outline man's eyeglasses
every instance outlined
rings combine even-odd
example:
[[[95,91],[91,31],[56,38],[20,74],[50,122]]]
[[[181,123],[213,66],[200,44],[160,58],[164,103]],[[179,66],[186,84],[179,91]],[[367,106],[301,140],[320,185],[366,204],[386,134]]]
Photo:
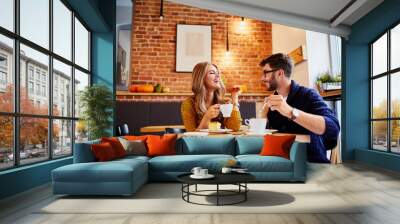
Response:
[[[263,75],[268,75],[266,74],[274,72],[280,69],[274,69],[272,70],[263,70]]]

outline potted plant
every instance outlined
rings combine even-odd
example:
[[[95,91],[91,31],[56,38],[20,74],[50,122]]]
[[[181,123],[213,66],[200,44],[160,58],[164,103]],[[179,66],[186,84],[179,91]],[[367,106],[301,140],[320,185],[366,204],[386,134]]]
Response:
[[[334,76],[329,73],[330,72],[325,72],[318,76],[316,83],[317,87],[318,88],[320,92],[331,90],[334,90],[341,89],[341,75],[339,74]]]
[[[89,140],[97,139],[103,137],[111,135],[107,130],[112,126],[112,109],[114,105],[113,100],[113,95],[109,88],[104,85],[100,84],[94,84],[93,86],[87,87],[79,94],[80,96],[79,105],[82,109],[82,114],[81,118],[85,121],[83,123],[87,126],[88,132],[88,136]]]

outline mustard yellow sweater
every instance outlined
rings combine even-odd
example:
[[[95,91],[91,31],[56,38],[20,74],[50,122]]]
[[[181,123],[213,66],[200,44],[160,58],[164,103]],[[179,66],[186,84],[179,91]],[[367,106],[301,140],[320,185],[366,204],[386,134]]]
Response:
[[[194,101],[194,97],[189,97],[182,102],[181,107],[181,112],[182,120],[186,130],[189,131],[195,131],[202,119],[196,112],[195,107]],[[223,118],[221,112],[220,115],[215,119],[212,120],[214,121],[218,121],[225,126],[225,128],[231,129],[237,132],[240,128],[242,120],[241,115],[239,110],[235,110],[235,107],[232,111],[231,116],[228,118]]]

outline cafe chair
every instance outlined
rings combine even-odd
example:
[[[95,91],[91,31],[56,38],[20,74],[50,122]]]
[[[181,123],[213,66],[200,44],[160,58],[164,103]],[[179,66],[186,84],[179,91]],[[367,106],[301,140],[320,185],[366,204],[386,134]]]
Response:
[[[118,125],[116,129],[116,135],[118,136],[122,136],[129,135],[129,129],[128,124],[124,123],[126,124],[120,125]]]
[[[168,134],[178,134],[186,132],[186,129],[176,128],[165,128],[165,133]]]

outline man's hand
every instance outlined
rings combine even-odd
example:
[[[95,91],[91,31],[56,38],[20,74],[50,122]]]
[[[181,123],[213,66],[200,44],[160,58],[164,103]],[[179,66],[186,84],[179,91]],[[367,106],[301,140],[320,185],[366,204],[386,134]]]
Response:
[[[292,117],[292,113],[293,107],[287,104],[286,100],[281,96],[283,95],[272,95],[270,96],[265,98],[265,103],[264,107],[268,107],[270,110],[274,111],[276,110],[281,114],[286,117],[290,118]]]

